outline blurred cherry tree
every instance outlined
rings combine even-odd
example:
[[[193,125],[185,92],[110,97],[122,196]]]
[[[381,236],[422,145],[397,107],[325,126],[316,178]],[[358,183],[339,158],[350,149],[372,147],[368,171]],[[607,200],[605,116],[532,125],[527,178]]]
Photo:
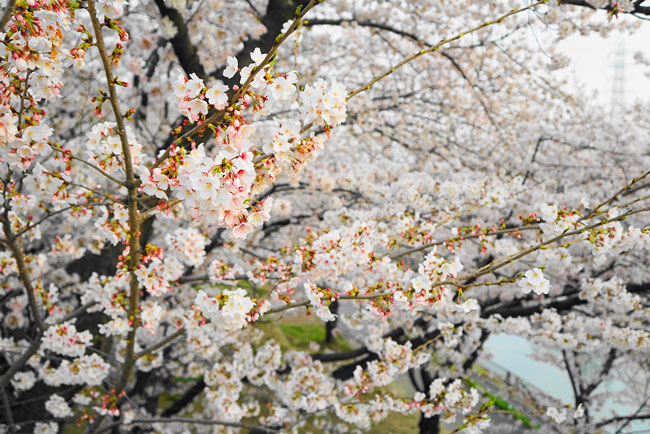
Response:
[[[561,39],[573,34],[632,33],[643,20],[620,20],[621,15],[650,16],[650,7],[642,1],[502,1],[224,0],[7,0],[2,10],[0,50],[0,271],[0,377],[3,432],[357,432],[397,420],[414,421],[422,433],[438,433],[441,421],[466,432],[522,432],[521,412],[502,408],[470,378],[490,334],[515,334],[552,351],[545,357],[568,373],[575,396],[570,405],[554,406],[539,395],[526,416],[542,421],[541,432],[595,432],[599,429],[625,429],[650,416],[649,235],[650,139],[647,104],[614,111],[596,105],[555,72],[570,61],[555,49]],[[609,380],[628,385],[618,396],[603,394],[599,386]],[[631,410],[625,414],[603,414],[604,403],[615,399]]]

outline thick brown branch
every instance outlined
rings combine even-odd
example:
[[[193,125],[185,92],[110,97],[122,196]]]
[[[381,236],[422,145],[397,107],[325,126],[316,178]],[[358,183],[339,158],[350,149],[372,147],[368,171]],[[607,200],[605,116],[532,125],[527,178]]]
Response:
[[[600,427],[605,426],[615,422],[621,421],[634,420],[643,420],[650,419],[650,414],[645,414],[641,415],[637,415],[619,416],[610,418],[600,422],[595,426]]]
[[[193,73],[202,79],[206,79],[206,73],[199,59],[196,47],[191,41],[188,29],[182,15],[177,9],[167,7],[164,0],[155,0],[156,5],[162,16],[170,19],[176,28],[176,34],[170,41],[175,54],[182,68],[188,76]]]
[[[611,4],[604,7],[599,8],[594,5],[590,2],[585,0],[562,0],[561,3],[567,5],[571,5],[585,7],[596,10],[597,9],[605,10],[609,12],[615,12],[615,7]],[[643,6],[642,3],[644,2],[634,2],[632,10],[617,10],[620,12],[631,14],[637,14],[646,15],[650,16],[650,6]]]
[[[5,9],[1,19],[0,20],[0,32],[4,31],[4,28],[11,18],[12,17],[15,6],[16,0],[9,0],[7,6],[6,4]]]
[[[11,226],[8,218],[6,215],[2,217],[2,224],[6,239],[6,243],[12,252],[14,259],[15,259],[20,279],[26,291],[30,308],[36,324],[41,333],[44,329],[44,325],[40,313],[39,313],[35,295],[35,290],[32,284],[32,280],[29,271],[26,266],[22,250],[18,244],[15,236],[12,232]]]

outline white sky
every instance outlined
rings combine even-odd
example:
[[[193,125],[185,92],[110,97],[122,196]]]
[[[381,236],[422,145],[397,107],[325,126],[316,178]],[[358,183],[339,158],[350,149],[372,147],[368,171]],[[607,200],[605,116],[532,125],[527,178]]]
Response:
[[[611,102],[616,58],[615,54],[617,47],[625,46],[625,103],[633,103],[638,98],[650,103],[650,79],[643,74],[650,72],[650,67],[637,64],[633,57],[637,51],[641,51],[646,59],[650,59],[650,21],[641,21],[640,28],[630,36],[612,32],[608,38],[598,36],[573,36],[561,42],[559,47],[562,52],[573,59],[566,72],[579,78],[588,90],[598,92],[598,101],[609,106]],[[640,20],[633,17],[626,17],[625,20]]]

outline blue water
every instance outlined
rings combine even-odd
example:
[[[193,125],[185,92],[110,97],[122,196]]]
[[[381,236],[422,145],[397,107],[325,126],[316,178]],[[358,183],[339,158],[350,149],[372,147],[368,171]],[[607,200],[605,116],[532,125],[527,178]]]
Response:
[[[491,335],[485,345],[493,355],[491,362],[501,366],[539,388],[551,396],[560,400],[566,404],[572,402],[573,394],[569,378],[565,371],[561,370],[554,366],[546,363],[534,360],[529,357],[536,350],[529,342],[519,336],[501,335]]]
[[[502,335],[491,335],[485,345],[493,356],[489,361],[504,368],[540,389],[550,396],[559,400],[564,404],[574,404],[574,395],[567,372],[553,365],[535,360],[530,357],[533,353],[542,350],[521,337],[501,334]],[[633,413],[636,409],[609,402],[603,408],[595,412],[591,408],[591,413],[597,420],[612,416],[612,412],[622,415]],[[625,384],[611,380],[600,385],[594,393],[599,393],[605,391],[612,394],[625,390]],[[650,431],[650,421],[637,421],[628,425],[624,431],[629,432]],[[642,415],[648,413],[647,409],[642,411]]]

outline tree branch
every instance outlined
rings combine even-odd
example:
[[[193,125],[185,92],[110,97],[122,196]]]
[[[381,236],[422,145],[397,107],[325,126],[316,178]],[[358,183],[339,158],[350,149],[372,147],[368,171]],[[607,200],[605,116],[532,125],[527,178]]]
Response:
[[[9,0],[7,6],[6,4],[5,9],[1,19],[0,20],[0,32],[3,32],[6,25],[10,20],[13,14],[13,13],[15,6],[16,0]]]
[[[167,7],[164,0],[155,0],[155,3],[162,16],[170,19],[174,25],[177,31],[174,37],[170,39],[173,50],[180,64],[187,76],[194,73],[201,79],[207,78],[204,68],[199,59],[196,47],[192,44],[187,26],[182,15],[177,9]]]
[[[110,60],[105,47],[102,32],[102,27],[98,20],[94,0],[88,0],[88,10],[92,24],[97,46],[103,66],[109,92],[109,98],[117,125],[123,156],[126,179],[124,183],[128,191],[129,238],[128,242],[129,250],[128,262],[130,281],[127,315],[131,327],[127,335],[126,353],[121,378],[117,386],[116,395],[118,395],[126,388],[135,365],[135,335],[138,325],[137,317],[139,301],[139,286],[137,276],[135,272],[139,264],[140,256],[140,221],[136,199],[138,183],[135,177],[131,152],[126,133],[124,121],[115,86],[115,78],[113,74]],[[98,418],[95,424],[89,428],[91,433],[101,425],[102,418]]]
[[[607,425],[618,421],[637,420],[641,420],[650,419],[650,414],[645,414],[641,415],[637,415],[619,416],[613,417],[600,422],[595,426],[599,427],[605,426]]]
[[[604,10],[610,12],[615,12],[615,7],[611,3],[608,5],[600,8],[593,5],[589,2],[584,0],[561,0],[561,4],[568,5],[587,7],[594,10]],[[634,2],[632,10],[617,10],[621,12],[628,14],[637,14],[646,15],[650,16],[650,6],[642,6],[642,2]]]
[[[2,224],[6,239],[6,243],[13,254],[21,281],[26,291],[30,308],[34,317],[34,320],[40,332],[44,332],[44,325],[40,313],[39,313],[35,295],[35,290],[32,284],[32,280],[29,271],[26,266],[23,253],[21,249],[18,245],[15,237],[12,231],[6,211],[5,215],[1,217]],[[7,212],[9,207],[4,207]]]

